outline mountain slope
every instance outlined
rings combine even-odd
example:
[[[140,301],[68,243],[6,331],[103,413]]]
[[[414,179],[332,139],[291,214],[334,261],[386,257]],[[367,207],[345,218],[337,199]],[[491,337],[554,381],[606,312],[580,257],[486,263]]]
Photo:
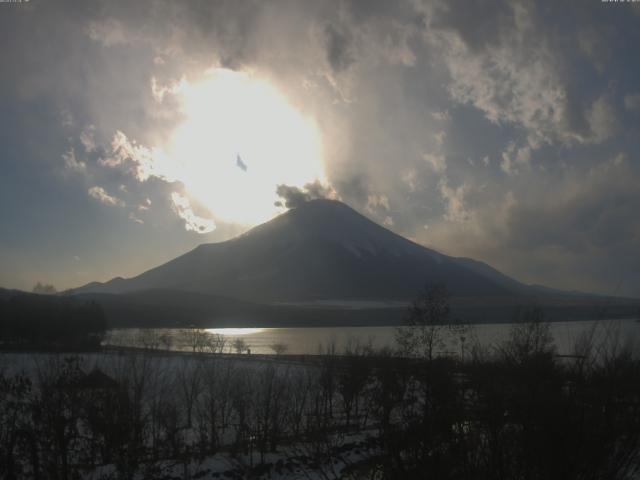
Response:
[[[130,279],[117,278],[103,284],[94,282],[78,289],[74,293],[122,293],[153,289],[170,289],[220,295],[255,302],[299,302],[323,299],[346,299],[407,300],[412,298],[429,282],[444,282],[454,296],[507,296],[521,292],[517,286],[522,285],[480,262],[446,256],[410,241],[369,220],[343,203],[329,200],[313,200],[249,231],[241,236],[225,242],[201,245],[188,253]]]

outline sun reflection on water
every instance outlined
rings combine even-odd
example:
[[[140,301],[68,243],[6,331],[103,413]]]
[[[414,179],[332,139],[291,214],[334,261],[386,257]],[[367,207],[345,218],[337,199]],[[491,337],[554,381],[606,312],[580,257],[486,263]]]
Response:
[[[232,336],[245,335],[259,333],[263,332],[266,329],[258,328],[221,328],[217,329],[207,329],[207,332],[214,334],[219,334],[225,336]]]

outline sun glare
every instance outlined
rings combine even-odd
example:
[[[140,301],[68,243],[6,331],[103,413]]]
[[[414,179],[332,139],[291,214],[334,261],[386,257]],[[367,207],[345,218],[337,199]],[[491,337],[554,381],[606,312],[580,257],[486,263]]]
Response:
[[[277,184],[300,186],[317,179],[324,180],[320,135],[314,122],[300,114],[281,93],[268,83],[255,79],[249,74],[223,69],[215,69],[208,72],[204,80],[196,84],[185,83],[181,89],[185,120],[174,132],[170,140],[168,154],[180,165],[181,177],[189,195],[211,210],[217,219],[246,224],[255,224],[268,220],[277,210],[273,203],[277,200],[275,192]]]

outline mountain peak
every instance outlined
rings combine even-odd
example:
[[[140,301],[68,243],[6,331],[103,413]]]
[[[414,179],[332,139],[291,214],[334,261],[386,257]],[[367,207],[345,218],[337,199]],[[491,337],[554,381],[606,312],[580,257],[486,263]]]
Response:
[[[295,221],[302,221],[311,224],[314,222],[331,222],[340,221],[339,219],[347,219],[353,222],[357,217],[370,221],[351,207],[341,201],[321,198],[323,199],[314,199],[306,201],[292,208],[270,221],[261,225],[266,225],[280,219],[295,219]]]
[[[314,199],[303,203],[287,212],[293,216],[308,223],[316,222],[321,223],[330,223],[330,227],[335,228],[340,223],[346,223],[353,224],[354,221],[359,224],[368,223],[374,224],[377,228],[382,228],[351,207],[341,201],[328,199]]]
[[[315,243],[323,242],[327,245],[346,250],[355,256],[386,254],[396,256],[413,252],[417,249],[427,251],[439,261],[440,254],[422,247],[374,222],[344,203],[336,200],[324,199],[314,199],[301,204],[277,217],[248,231],[236,240],[244,242],[256,242],[275,245],[307,242]]]
[[[312,214],[312,212],[324,212],[328,213],[330,212],[335,214],[346,213],[358,214],[352,207],[338,200],[323,198],[316,199],[312,199],[304,202],[289,210],[292,211],[303,212],[307,214]]]

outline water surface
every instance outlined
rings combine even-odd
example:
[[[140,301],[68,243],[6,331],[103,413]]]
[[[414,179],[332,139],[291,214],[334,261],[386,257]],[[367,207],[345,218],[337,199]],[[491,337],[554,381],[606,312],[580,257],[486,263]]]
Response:
[[[320,327],[298,328],[230,328],[204,329],[208,333],[221,336],[224,340],[226,352],[233,352],[233,344],[236,339],[242,339],[251,353],[264,354],[273,354],[275,345],[284,345],[288,354],[317,354],[333,347],[337,353],[343,353],[347,347],[370,345],[375,348],[396,347],[395,336],[397,327]],[[609,344],[635,343],[640,337],[640,323],[633,319],[625,320],[577,321],[551,323],[551,330],[559,354],[566,355],[573,354],[576,342],[589,336]],[[104,345],[143,347],[145,343],[159,349],[168,346],[171,350],[188,351],[193,349],[188,337],[191,329],[115,329],[108,332]],[[474,325],[462,332],[442,328],[443,345],[438,349],[442,354],[461,355],[463,351],[469,351],[475,343],[490,349],[499,348],[500,343],[507,339],[513,324],[498,323]]]

